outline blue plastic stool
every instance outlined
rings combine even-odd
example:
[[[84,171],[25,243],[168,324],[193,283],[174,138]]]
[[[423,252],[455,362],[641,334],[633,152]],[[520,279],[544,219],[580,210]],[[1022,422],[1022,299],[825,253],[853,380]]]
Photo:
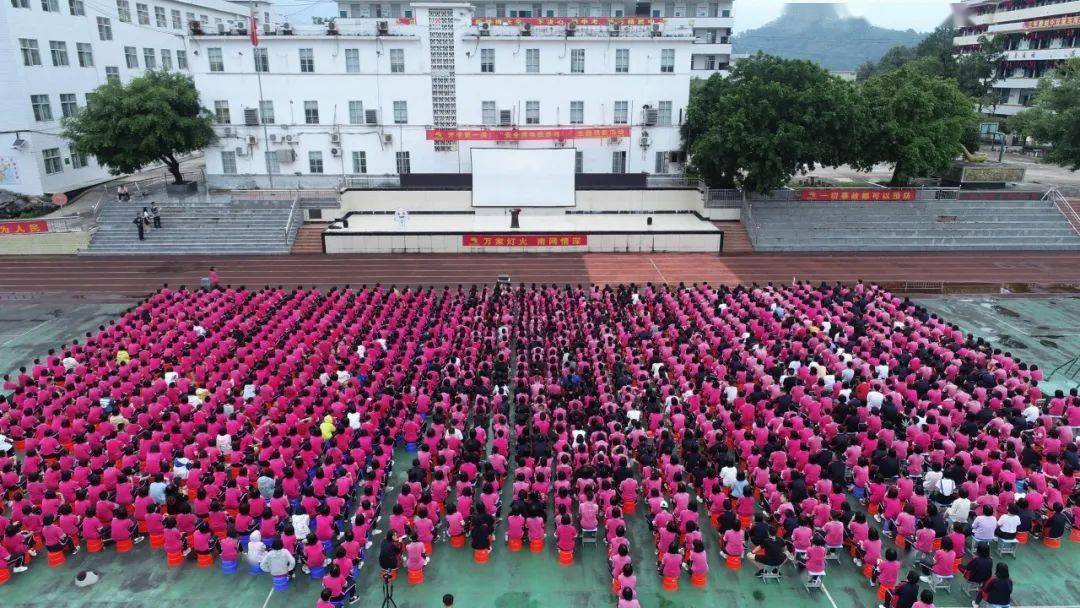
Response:
[[[261,564],[251,564],[250,567],[249,573],[256,576],[262,574]]]
[[[407,442],[405,448],[408,453],[416,453],[417,451],[417,446],[415,442]]]
[[[289,586],[289,575],[283,575],[281,576],[273,576],[273,590],[279,592],[287,590]]]
[[[221,566],[222,572],[226,574],[235,574],[238,570],[238,565],[237,561],[222,561]]]
[[[310,570],[310,575],[311,579],[316,580],[321,580],[325,576],[326,572],[326,567],[321,565],[313,567],[309,566]]]
[[[333,556],[333,540],[323,540],[322,543],[324,554],[328,556]]]
[[[239,536],[238,542],[239,546],[242,551],[246,551],[250,541],[250,534],[244,534]]]

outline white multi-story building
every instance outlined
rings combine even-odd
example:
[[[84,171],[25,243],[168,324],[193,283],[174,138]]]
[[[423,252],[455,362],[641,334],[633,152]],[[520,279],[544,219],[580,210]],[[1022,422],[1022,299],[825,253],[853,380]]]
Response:
[[[0,5],[0,189],[33,195],[72,191],[109,179],[108,173],[91,158],[75,154],[61,136],[61,119],[86,105],[87,93],[111,79],[129,80],[149,69],[188,71],[193,60],[187,39],[190,22],[197,21],[210,31],[246,24],[250,10],[254,9],[260,19],[271,20],[271,5],[265,0],[242,4],[221,0],[7,0]]]
[[[192,66],[203,104],[216,113],[219,140],[206,154],[206,171],[212,187],[327,185],[405,174],[471,173],[471,148],[501,146],[527,148],[573,147],[577,152],[577,170],[582,173],[678,173],[682,168],[680,125],[684,119],[689,93],[691,55],[696,47],[694,29],[660,17],[603,19],[588,17],[506,21],[478,16],[470,4],[432,3],[400,6],[398,16],[343,18],[322,26],[267,28],[255,49],[246,36],[209,34],[190,38]]]
[[[1063,61],[1077,56],[1080,49],[1080,0],[966,0],[963,11],[958,17],[958,34],[954,39],[954,45],[960,53],[971,52],[979,48],[980,37],[1005,37],[1005,51],[994,86],[998,94],[999,105],[987,109],[992,113],[1001,116],[1011,116],[1025,109],[1030,103],[1040,78]]]
[[[732,48],[730,41],[734,25],[733,0],[689,2],[637,2],[619,1],[597,2],[560,0],[537,2],[485,0],[473,0],[475,17],[510,22],[516,19],[583,17],[602,19],[643,17],[662,18],[673,26],[693,30],[695,45],[689,54],[692,76],[705,79],[713,73],[728,74]],[[411,17],[411,8],[407,2],[385,2],[338,0],[339,16],[343,18],[388,18]]]

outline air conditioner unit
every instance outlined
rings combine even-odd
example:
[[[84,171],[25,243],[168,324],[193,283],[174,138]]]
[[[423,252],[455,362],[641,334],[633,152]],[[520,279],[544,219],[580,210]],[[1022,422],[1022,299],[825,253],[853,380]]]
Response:
[[[340,148],[334,147],[333,146],[330,150],[332,157],[336,157],[340,156]]]
[[[219,35],[225,35],[227,32],[226,25],[223,23],[218,23],[217,26],[217,30]]]
[[[291,24],[284,22],[281,27],[283,35],[293,35],[293,30]]]
[[[608,143],[611,145],[617,145],[621,143],[621,138],[615,137],[613,137],[608,139]]]
[[[376,125],[379,123],[379,119],[378,110],[374,109],[366,109],[365,112],[365,123],[368,125]]]
[[[244,121],[245,125],[250,126],[257,126],[259,122],[258,110],[254,108],[244,108]]]
[[[524,23],[522,28],[521,31],[521,35],[524,36],[531,36],[531,30],[532,28],[530,23]]]
[[[377,21],[377,35],[384,36],[389,34],[389,25],[388,21]]]
[[[661,25],[655,22],[652,26],[650,33],[651,37],[657,37],[661,36],[662,30]]]
[[[554,147],[557,148],[564,148],[566,145],[566,141],[563,139],[559,139],[554,142]]]
[[[620,23],[612,23],[609,29],[609,35],[612,37],[617,37],[620,35],[621,27]]]
[[[341,134],[336,132],[331,134],[331,138],[330,139],[331,143],[335,144],[339,144],[341,141]]]
[[[279,137],[275,134],[269,134],[269,139],[270,143],[277,143]]]
[[[500,110],[499,115],[499,122],[500,126],[510,126],[513,124],[512,117],[512,110]]]
[[[639,140],[640,147],[644,149],[650,147],[651,143],[649,136],[647,132],[643,132]]]
[[[258,143],[256,136],[249,136],[247,140],[248,145],[251,146],[256,146]]]
[[[189,23],[189,30],[192,35],[203,35],[204,33],[201,22],[197,20],[190,20]]]
[[[242,147],[236,147],[235,149],[235,153],[238,157],[247,155],[247,151],[246,148]]]
[[[284,136],[284,141],[287,143],[292,143],[293,141],[293,136],[290,134],[288,134]]]
[[[228,137],[233,137],[233,129],[230,127],[224,127],[223,130],[223,137],[229,138]]]
[[[392,134],[387,133],[383,135],[383,144],[386,145],[390,145],[393,143],[393,139]]]
[[[294,149],[289,148],[282,149],[276,150],[277,159],[279,163],[291,163],[295,161],[296,155]]]
[[[339,31],[334,20],[327,21],[327,35],[338,35]]]
[[[490,25],[486,22],[481,22],[479,29],[479,36],[490,36]]]
[[[655,126],[658,121],[658,109],[649,106],[645,106],[643,113],[643,121],[644,125],[649,126]]]
[[[567,37],[573,37],[577,26],[575,22],[571,21],[566,24],[565,31]]]
[[[262,33],[266,35],[270,35],[274,33],[274,29],[270,23],[264,23],[262,27]]]

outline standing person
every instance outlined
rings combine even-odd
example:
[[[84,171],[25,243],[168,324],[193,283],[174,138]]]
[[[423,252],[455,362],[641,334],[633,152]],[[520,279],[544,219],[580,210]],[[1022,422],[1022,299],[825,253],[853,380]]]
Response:
[[[973,608],[979,608],[980,600],[985,602],[992,608],[1008,608],[1011,604],[1011,596],[1013,589],[1013,584],[1010,577],[1008,567],[1006,563],[1001,562],[996,565],[994,576],[983,585],[976,599],[972,601]]]
[[[156,230],[162,228],[160,208],[156,205],[156,201],[151,203],[150,211],[153,222],[153,226]]]
[[[217,287],[219,280],[219,275],[214,267],[210,267],[208,276],[210,283],[210,287]]]
[[[260,563],[260,568],[275,577],[284,576],[288,576],[291,578],[294,574],[296,564],[295,559],[289,551],[285,549],[283,541],[279,538],[273,541],[271,550],[266,553]]]
[[[145,240],[144,229],[144,223],[141,213],[134,218],[133,223],[136,225],[138,233],[138,239],[141,241]]]
[[[151,225],[151,215],[147,207],[143,207],[142,210],[141,215],[146,226]]]

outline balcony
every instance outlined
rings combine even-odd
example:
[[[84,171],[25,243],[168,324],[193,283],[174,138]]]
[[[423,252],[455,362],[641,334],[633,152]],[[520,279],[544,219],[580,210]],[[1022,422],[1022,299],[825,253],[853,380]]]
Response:
[[[1037,87],[1039,80],[1038,78],[1016,77],[1009,77],[993,83],[993,87],[999,89],[1033,89]]]
[[[1006,61],[1036,61],[1063,60],[1073,58],[1079,56],[1080,48],[1074,47],[1067,48],[1055,48],[1032,50],[1021,50],[1009,51],[1005,53],[1003,59]]]
[[[979,25],[1007,24],[1011,22],[1022,22],[1018,24],[1014,23],[1009,25],[1022,25],[1023,21],[1080,13],[1080,0],[1077,1],[1013,10],[971,16],[972,23]]]
[[[466,30],[465,37],[518,40],[522,38],[561,39],[569,38],[590,39],[634,39],[638,40],[657,39],[694,39],[694,29],[689,25],[675,24],[663,19],[645,18],[474,18],[472,27]]]
[[[1000,104],[995,107],[987,108],[987,113],[1002,116],[1012,116],[1030,108],[1020,104],[1010,104]]]
[[[968,35],[966,36],[958,36],[953,38],[953,45],[957,47],[979,45],[979,40],[982,35]]]
[[[412,18],[389,19],[346,19],[342,18],[323,24],[292,25],[287,23],[261,26],[258,37],[265,40],[280,37],[303,37],[307,38],[330,37],[349,37],[372,38],[382,37],[415,38],[419,37],[420,29]],[[235,28],[220,30],[203,26],[197,22],[191,22],[190,34],[195,38],[226,38],[230,37],[247,38],[249,33],[244,28]]]

